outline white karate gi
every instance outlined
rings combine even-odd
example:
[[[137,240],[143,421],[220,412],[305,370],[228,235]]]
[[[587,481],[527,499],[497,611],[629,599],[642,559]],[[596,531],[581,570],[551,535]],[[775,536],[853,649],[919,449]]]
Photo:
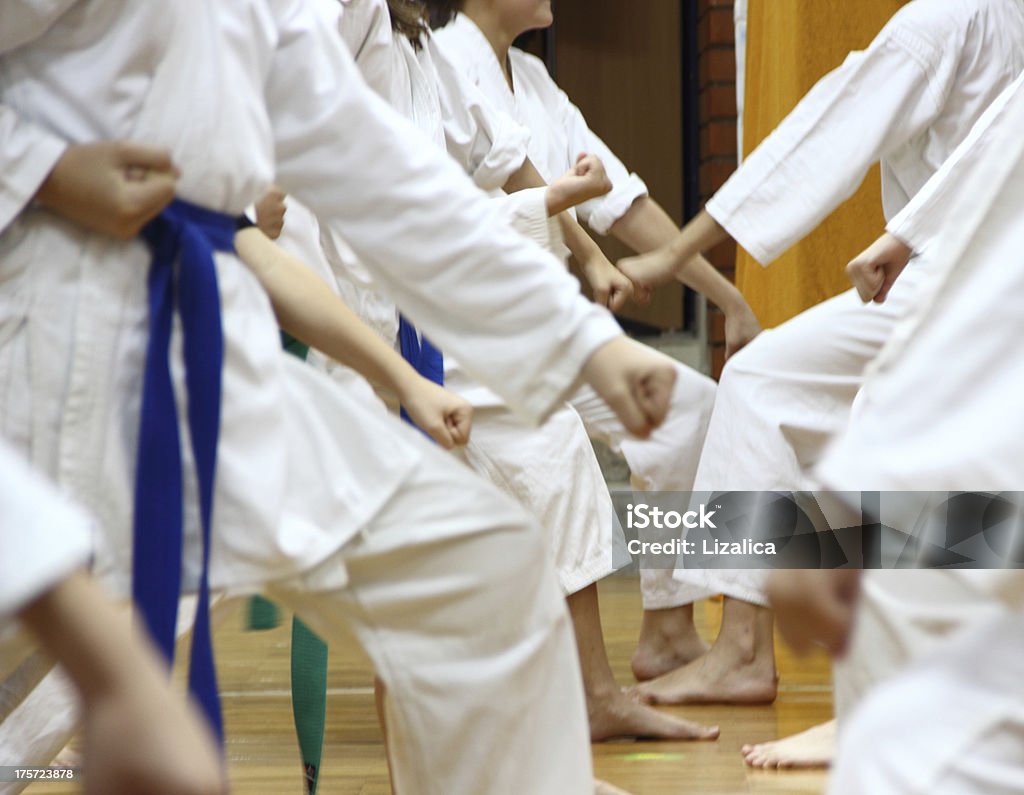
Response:
[[[515,415],[501,398],[469,375],[453,356],[445,355],[445,387],[473,403],[475,409],[471,441],[457,453],[475,470],[522,504],[545,531],[564,593],[574,593],[612,572],[612,505],[602,472],[580,418],[567,403],[559,407],[537,428]],[[552,251],[562,243],[557,221],[547,218],[545,189],[537,189],[505,195],[499,187],[526,159],[527,132],[502,113],[492,110],[474,85],[461,76],[437,48],[431,36],[423,36],[417,49],[404,34],[391,32],[386,0],[349,0],[342,23],[345,41],[359,42],[355,61],[370,83],[439,147],[446,149],[480,186],[496,190],[494,201],[515,229]],[[335,282],[348,302],[375,320],[386,301],[360,264],[328,241]],[[392,329],[375,322],[376,330],[394,345],[398,313],[391,304]],[[388,23],[389,48],[368,44],[379,40],[383,34],[372,29]],[[572,487],[566,487],[565,473],[570,473]],[[492,142],[488,151],[479,142]]]
[[[545,254],[505,226],[460,172],[364,87],[337,36],[337,3],[254,0],[227,4],[190,0],[162,6],[114,0],[25,1],[6,11],[0,31],[0,97],[4,106],[0,202],[0,372],[4,381],[0,419],[19,447],[97,515],[105,532],[96,567],[116,590],[126,591],[139,382],[146,336],[146,251],[143,243],[100,239],[34,207],[21,211],[68,141],[128,138],[166,145],[183,171],[178,194],[188,200],[235,215],[257,198],[272,179],[332,222],[416,323],[528,416],[541,417],[557,404],[595,348],[620,333],[610,316],[579,298],[577,285]],[[394,694],[388,722],[395,738],[397,787],[424,792],[585,792],[592,787],[584,704],[568,618],[537,529],[503,496],[454,464],[414,432],[363,410],[317,373],[281,352],[270,304],[253,276],[231,254],[216,255],[226,341],[211,572],[213,587],[249,591],[265,584],[329,641],[344,636],[343,625],[358,635]],[[195,511],[186,525],[188,563],[196,561]]]
[[[1020,79],[1002,95],[955,154],[889,227],[936,262],[934,282],[898,326],[868,374],[846,430],[829,450],[816,471],[823,484],[834,488],[972,490],[1018,492],[1024,471],[1024,430],[1017,397],[1024,374],[1024,360],[1016,343],[1024,329],[1024,269],[1019,266],[1024,227],[1024,91]],[[1024,647],[1024,578],[1018,570],[919,572],[912,581],[890,572],[868,572],[848,660],[836,673],[908,658],[920,662],[870,694],[842,727],[831,793],[955,793],[961,795],[1021,792],[1024,782],[1024,707],[1020,678]],[[966,627],[940,644],[934,637],[949,627]],[[919,588],[924,574],[930,589]]]
[[[509,52],[509,63],[516,91],[510,89],[490,43],[472,20],[461,14],[434,35],[440,47],[496,106],[531,130],[529,157],[539,172],[549,182],[569,170],[581,152],[599,155],[613,185],[611,193],[579,205],[578,216],[599,234],[606,234],[640,196],[647,196],[647,188],[588,127],[582,113],[557,86],[540,60],[513,47]],[[592,438],[600,439],[625,458],[637,486],[649,491],[690,491],[714,400],[714,381],[674,361],[677,379],[670,412],[665,424],[647,440],[631,439],[619,420],[587,386],[569,398]],[[654,609],[672,606],[676,587],[668,571],[641,570],[645,609]]]
[[[916,0],[900,9],[866,51],[852,53],[840,67],[823,78],[709,202],[706,210],[749,252],[765,265],[810,231],[857,188],[871,164],[881,160],[884,213],[891,219],[922,186],[965,137],[987,107],[1024,67],[1024,4],[1019,0]],[[933,278],[927,258],[912,262],[883,305],[863,305],[852,289],[761,335],[726,363],[694,488],[699,491],[752,490],[802,490],[811,486],[804,473],[820,459],[827,441],[844,428],[867,366],[889,337],[897,320],[919,300],[921,286]],[[763,572],[677,570],[679,604],[718,592],[764,605]],[[847,482],[851,489],[863,488],[855,481]]]
[[[483,191],[499,188],[521,167],[526,157],[527,131],[504,114],[494,113],[473,88],[442,59],[436,59],[432,41],[426,41],[420,58],[397,47],[386,2],[374,0],[344,0],[339,33],[351,52],[366,82],[377,94],[449,152]],[[321,244],[329,265],[326,275],[346,302],[376,332],[390,343],[397,343],[398,313],[393,297],[385,294],[345,240],[332,229],[321,227]],[[311,363],[337,373],[337,367],[314,355]],[[417,76],[429,78],[424,89],[413,91],[413,81]]]

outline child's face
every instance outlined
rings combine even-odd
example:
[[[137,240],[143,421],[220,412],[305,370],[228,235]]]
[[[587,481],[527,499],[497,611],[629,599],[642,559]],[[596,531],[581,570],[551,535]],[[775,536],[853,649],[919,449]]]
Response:
[[[504,22],[505,29],[516,30],[517,34],[532,30],[549,27],[553,23],[552,4],[551,0],[493,0],[495,9],[499,12]]]

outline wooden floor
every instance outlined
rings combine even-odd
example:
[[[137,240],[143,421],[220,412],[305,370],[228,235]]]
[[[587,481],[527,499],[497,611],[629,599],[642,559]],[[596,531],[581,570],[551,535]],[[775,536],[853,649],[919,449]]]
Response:
[[[779,647],[780,693],[775,705],[760,707],[713,706],[672,710],[700,722],[721,725],[721,738],[716,742],[688,743],[660,742],[619,742],[594,745],[596,775],[638,795],[682,794],[721,795],[739,793],[822,793],[826,777],[824,773],[753,771],[745,768],[738,751],[742,744],[772,739],[809,727],[831,717],[830,669],[824,656],[795,660],[783,647]],[[234,792],[246,795],[299,795],[303,792],[290,704],[288,625],[268,632],[242,632],[241,604],[225,608],[216,633],[217,655],[228,739],[227,752]],[[385,795],[390,792],[383,749],[374,711],[371,670],[362,655],[352,649],[334,649],[330,659],[328,717],[320,791],[324,795]],[[631,577],[612,577],[601,583],[601,604],[608,651],[620,683],[630,683],[629,660],[635,645],[641,612],[638,581]],[[720,617],[717,604],[699,608],[698,620],[705,638],[713,638]],[[37,784],[27,789],[31,794],[75,792],[69,785]]]

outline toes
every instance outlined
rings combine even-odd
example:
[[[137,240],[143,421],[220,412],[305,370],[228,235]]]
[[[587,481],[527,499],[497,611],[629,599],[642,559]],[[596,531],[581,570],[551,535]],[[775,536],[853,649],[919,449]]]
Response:
[[[631,697],[638,703],[649,705],[655,705],[660,703],[659,699],[656,693],[652,691],[646,690],[640,687],[632,689]]]

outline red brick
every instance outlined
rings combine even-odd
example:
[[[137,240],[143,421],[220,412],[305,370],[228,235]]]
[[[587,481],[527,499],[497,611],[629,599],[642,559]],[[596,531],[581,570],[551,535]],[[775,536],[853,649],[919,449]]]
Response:
[[[724,157],[735,159],[737,147],[737,130],[735,122],[719,121],[710,123],[701,129],[700,150],[702,158],[711,158]]]
[[[736,169],[736,163],[735,158],[711,158],[701,164],[699,178],[699,186],[702,195],[709,196],[720,188]]]
[[[711,84],[728,84],[735,85],[736,73],[735,51],[733,47],[714,47],[706,50],[700,54],[698,68],[699,86],[702,90]]]
[[[717,7],[709,9],[701,16],[698,27],[698,53],[711,46],[720,45],[734,45],[734,16],[732,8]]]
[[[715,120],[722,120],[735,119],[737,114],[736,91],[734,84],[715,84],[701,91],[699,101],[699,124],[703,125]]]

